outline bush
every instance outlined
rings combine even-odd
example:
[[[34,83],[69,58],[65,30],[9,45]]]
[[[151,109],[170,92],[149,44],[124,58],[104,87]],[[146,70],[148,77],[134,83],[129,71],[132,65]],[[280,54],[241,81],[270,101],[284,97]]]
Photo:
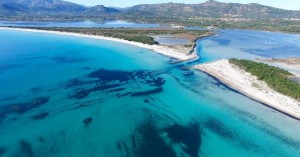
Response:
[[[292,74],[285,70],[262,63],[246,60],[230,59],[229,62],[236,65],[255,76],[260,80],[262,80],[266,82],[271,88],[285,95],[289,96],[298,100],[300,100],[300,84],[296,82],[289,79],[288,77],[293,75]]]

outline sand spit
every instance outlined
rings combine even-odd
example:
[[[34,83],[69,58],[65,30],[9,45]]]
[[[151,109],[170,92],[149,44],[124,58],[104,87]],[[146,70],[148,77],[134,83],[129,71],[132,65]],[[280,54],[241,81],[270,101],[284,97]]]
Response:
[[[300,102],[292,98],[279,93],[270,88],[264,81],[259,80],[254,76],[235,65],[230,64],[228,60],[222,59],[224,60],[220,60],[213,62],[193,66],[197,69],[205,72],[217,78],[222,82],[226,84],[230,87],[234,89],[251,98],[263,103],[268,106],[294,118],[300,120]]]
[[[33,32],[48,33],[62,35],[68,35],[73,36],[90,38],[104,40],[108,40],[116,42],[119,42],[136,46],[148,49],[158,53],[165,56],[176,59],[180,61],[185,61],[193,59],[198,58],[197,54],[195,53],[188,54],[188,52],[184,52],[183,50],[179,49],[175,49],[162,45],[150,45],[132,41],[129,41],[121,39],[103,36],[90,35],[77,33],[64,32],[54,31],[39,30],[33,29],[21,28],[1,27],[0,28],[0,29],[5,30],[15,30]]]

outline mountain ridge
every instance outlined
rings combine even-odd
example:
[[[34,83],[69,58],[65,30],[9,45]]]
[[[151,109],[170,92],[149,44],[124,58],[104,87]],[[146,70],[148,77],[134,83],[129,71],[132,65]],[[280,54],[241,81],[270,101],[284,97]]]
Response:
[[[102,5],[98,5],[93,7],[89,7],[82,5],[66,1],[60,0],[12,0],[14,1],[8,0],[0,0],[0,11],[9,13],[13,14],[40,13],[81,13],[90,12],[94,10],[94,12],[117,12],[117,10],[112,8],[106,7]]]
[[[201,17],[209,17],[222,18],[229,17],[252,18],[300,18],[300,11],[286,10],[263,5],[256,3],[245,4],[235,3],[227,3],[219,2],[214,0],[210,0],[203,3],[194,4],[174,3],[149,4],[144,4],[136,5],[126,10],[129,11],[137,11],[146,12],[160,16],[177,17],[179,12],[181,17],[192,17],[196,16]]]

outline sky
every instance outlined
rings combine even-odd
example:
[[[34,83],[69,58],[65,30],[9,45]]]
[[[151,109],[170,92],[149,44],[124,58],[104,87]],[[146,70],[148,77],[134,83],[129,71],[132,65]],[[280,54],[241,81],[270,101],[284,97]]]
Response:
[[[127,7],[139,4],[146,3],[144,4],[163,3],[171,2],[178,3],[188,3],[192,4],[197,3],[202,3],[208,0],[149,0],[145,1],[137,0],[65,0],[72,2],[89,6],[99,5],[100,4],[106,6],[123,7]],[[216,1],[223,2],[241,3],[245,4],[250,3],[257,3],[274,7],[292,10],[300,10],[300,0],[218,0]]]

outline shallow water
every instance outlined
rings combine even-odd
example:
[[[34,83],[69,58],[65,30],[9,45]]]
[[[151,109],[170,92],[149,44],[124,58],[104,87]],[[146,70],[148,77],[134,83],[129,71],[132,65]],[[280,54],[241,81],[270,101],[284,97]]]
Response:
[[[241,30],[218,30],[216,36],[212,36],[205,38],[202,40],[197,41],[198,46],[197,49],[202,58],[200,62],[206,62],[224,58],[233,58],[231,57],[240,58],[246,58],[250,59],[259,58],[281,58],[296,57],[300,57],[300,40],[299,35],[288,34],[263,31]]]
[[[232,156],[300,156],[300,127],[299,122],[233,91],[213,78],[201,72],[197,72],[192,76],[184,76],[180,65],[167,65],[169,59],[145,49],[124,44],[101,40],[67,36],[60,36],[51,34],[0,30],[0,80],[1,84],[0,93],[0,156],[54,156],[58,157],[73,156],[100,156],[113,157],[117,156],[136,157],[145,157],[162,156],[166,157],[185,156],[223,157]]]
[[[136,23],[118,20],[104,21],[81,20],[67,20],[65,21],[0,21],[0,26],[24,27],[72,27],[76,28],[80,27],[81,28],[172,28],[172,26],[168,25],[164,25],[153,23]],[[207,30],[206,28],[198,27],[186,27],[183,29],[190,30]]]
[[[182,45],[189,44],[190,42],[190,40],[185,38],[181,38],[175,37],[171,35],[156,35],[158,36],[153,36],[155,41],[156,41],[160,44],[165,45]]]
[[[86,20],[84,21],[42,21],[44,22],[38,21],[0,21],[0,26],[5,26],[24,27],[79,27],[90,28],[94,27],[99,28],[123,28],[121,27],[130,28],[154,28],[161,27],[161,25],[157,24],[136,23],[134,23],[123,21],[94,21]]]

